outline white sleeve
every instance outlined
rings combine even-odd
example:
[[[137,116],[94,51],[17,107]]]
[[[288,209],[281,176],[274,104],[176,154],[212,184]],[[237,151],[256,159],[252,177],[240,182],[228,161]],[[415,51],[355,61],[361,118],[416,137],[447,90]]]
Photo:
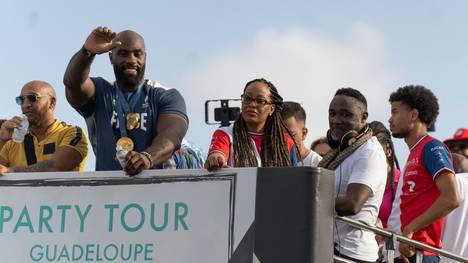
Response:
[[[311,149],[312,161],[311,166],[313,167],[317,167],[319,163],[322,159],[322,157],[318,154],[312,150]]]
[[[383,150],[377,149],[366,149],[359,152],[354,152],[358,155],[353,159],[351,174],[349,179],[348,184],[355,183],[363,184],[368,186],[372,190],[372,194],[375,194],[375,189],[379,189],[385,185],[387,176],[387,165],[385,157]]]

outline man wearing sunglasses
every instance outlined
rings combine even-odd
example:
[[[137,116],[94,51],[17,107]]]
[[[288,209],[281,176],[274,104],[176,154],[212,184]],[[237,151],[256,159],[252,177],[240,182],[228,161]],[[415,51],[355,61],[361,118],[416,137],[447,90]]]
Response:
[[[459,128],[455,133],[453,138],[445,140],[444,142],[450,150],[453,153],[457,153],[463,155],[467,158],[468,158],[468,128]]]
[[[136,32],[127,30],[117,34],[105,27],[99,27],[91,32],[80,51],[73,56],[65,73],[64,80],[66,95],[70,104],[85,118],[96,158],[96,170],[122,170],[121,164],[115,160],[116,146],[123,140],[135,147],[125,156],[124,169],[127,175],[135,175],[146,169],[160,166],[170,158],[175,150],[179,148],[188,127],[188,121],[184,99],[176,89],[164,89],[157,81],[144,80],[144,76],[146,61],[146,54],[144,39]],[[113,66],[116,81],[111,83],[102,78],[89,78],[89,72],[95,55],[108,53],[110,61]]]
[[[72,171],[82,171],[85,164],[85,159],[88,153],[87,140],[80,127],[68,125],[55,119],[54,112],[56,105],[56,95],[54,90],[51,85],[43,81],[31,81],[22,88],[21,93],[16,99],[17,104],[21,107],[21,111],[27,118],[29,122],[29,128],[23,142],[19,143],[11,140],[14,128],[18,128],[21,124],[22,119],[18,116],[6,121],[1,125],[0,136],[0,174],[16,172]]]

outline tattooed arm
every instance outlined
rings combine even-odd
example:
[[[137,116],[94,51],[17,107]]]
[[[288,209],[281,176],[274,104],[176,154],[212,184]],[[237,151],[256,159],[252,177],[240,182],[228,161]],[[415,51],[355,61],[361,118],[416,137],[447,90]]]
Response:
[[[12,167],[8,168],[8,172],[10,173],[15,172],[40,172],[51,171],[51,169],[54,165],[54,161],[52,160],[45,160],[29,166],[19,167]]]
[[[83,159],[82,155],[74,148],[65,146],[57,148],[51,159],[39,162],[35,164],[27,166],[6,167],[5,165],[0,165],[0,176],[6,173],[23,172],[45,172],[66,171],[70,171],[77,167]]]

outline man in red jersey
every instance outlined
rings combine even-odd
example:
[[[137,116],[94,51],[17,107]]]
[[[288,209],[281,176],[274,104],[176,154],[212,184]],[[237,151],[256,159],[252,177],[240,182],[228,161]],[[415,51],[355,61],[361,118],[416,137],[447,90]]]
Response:
[[[393,230],[400,230],[403,236],[438,248],[442,248],[441,237],[444,222],[444,218],[447,214],[458,206],[458,192],[450,153],[443,143],[427,134],[428,131],[433,131],[436,118],[439,112],[438,100],[430,90],[422,86],[405,86],[390,95],[391,115],[389,121],[392,134],[395,138],[403,138],[410,149],[410,153],[403,173],[401,187],[399,191],[400,197],[393,206],[397,208],[391,213],[396,216],[399,212],[399,229],[393,229],[395,225],[389,227]],[[400,242],[399,249],[401,257],[394,262],[416,262],[416,252],[414,247]],[[439,262],[438,254],[423,250],[423,263]]]

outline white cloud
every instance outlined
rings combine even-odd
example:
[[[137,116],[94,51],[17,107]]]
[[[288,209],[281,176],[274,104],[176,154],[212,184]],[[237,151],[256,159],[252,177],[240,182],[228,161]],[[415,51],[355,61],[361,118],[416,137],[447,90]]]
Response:
[[[384,38],[378,30],[364,23],[358,23],[351,26],[349,37],[335,38],[322,35],[316,32],[304,29],[293,29],[285,31],[268,31],[260,32],[243,49],[231,50],[207,58],[202,62],[189,70],[180,86],[191,87],[184,91],[191,123],[188,137],[202,147],[207,147],[214,127],[208,128],[204,123],[203,105],[205,100],[221,98],[238,98],[246,82],[254,78],[263,77],[274,83],[285,100],[291,100],[301,102],[308,115],[307,125],[310,131],[309,141],[325,134],[328,128],[327,113],[329,103],[337,88],[352,87],[360,90],[368,100],[371,121],[376,119],[386,123],[389,111],[388,97],[390,92],[396,88],[396,77],[388,61]]]

